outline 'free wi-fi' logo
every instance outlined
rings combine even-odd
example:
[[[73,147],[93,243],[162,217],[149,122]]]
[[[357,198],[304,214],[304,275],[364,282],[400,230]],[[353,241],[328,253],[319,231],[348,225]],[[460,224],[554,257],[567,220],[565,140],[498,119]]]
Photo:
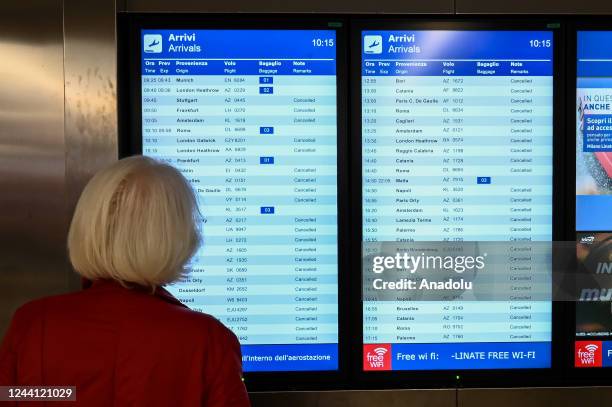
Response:
[[[602,341],[575,341],[575,367],[602,367]]]
[[[162,34],[145,34],[143,38],[143,49],[145,53],[162,53],[163,49],[162,38]]]
[[[365,371],[378,370],[391,370],[391,344],[364,344],[363,355],[363,368]]]

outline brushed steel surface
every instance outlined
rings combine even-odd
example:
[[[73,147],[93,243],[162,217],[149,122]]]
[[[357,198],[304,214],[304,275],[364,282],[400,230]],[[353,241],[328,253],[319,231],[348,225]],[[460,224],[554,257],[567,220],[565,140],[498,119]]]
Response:
[[[408,0],[404,1],[388,0],[369,1],[365,0],[337,0],[333,1],[325,0],[296,1],[276,0],[255,1],[249,0],[239,0],[227,2],[221,1],[179,0],[126,0],[126,10],[130,12],[237,12],[270,13],[295,12],[302,13],[320,13],[324,12],[335,13],[441,13],[453,13],[454,0]]]
[[[66,215],[70,218],[83,187],[96,171],[117,159],[117,88],[116,43],[116,0],[64,0],[64,59],[65,81],[66,205]],[[70,281],[72,288],[78,288],[79,281],[74,274]]]
[[[253,407],[342,407],[346,406],[355,407],[406,407],[410,406],[427,407],[455,407],[455,390],[361,390],[359,391],[334,391],[312,392],[271,392],[251,393],[250,396]]]
[[[64,166],[63,101],[64,95],[62,33],[62,0],[30,0],[26,2],[0,2],[0,54],[2,58],[0,65],[0,104],[0,337],[4,334],[14,310],[27,300],[67,290],[67,266],[65,252],[66,221],[64,201]]]
[[[481,0],[456,0],[456,9],[457,13],[497,14],[612,14],[612,1],[608,0],[583,0],[579,1],[561,0],[521,0],[503,1]]]

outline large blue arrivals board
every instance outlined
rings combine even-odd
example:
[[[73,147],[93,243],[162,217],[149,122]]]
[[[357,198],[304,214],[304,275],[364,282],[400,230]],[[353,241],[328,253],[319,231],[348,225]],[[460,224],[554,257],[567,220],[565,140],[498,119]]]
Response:
[[[507,31],[388,30],[384,31],[361,31],[361,45],[363,242],[527,242],[552,240],[553,108],[553,34],[548,31]],[[515,301],[506,301],[369,301],[363,301],[363,370],[505,369],[504,368],[549,368],[551,355],[551,301]],[[532,282],[529,272],[508,271],[508,279],[516,290],[530,291]]]
[[[184,174],[197,192],[205,222],[202,226],[204,243],[191,263],[189,279],[168,288],[178,299],[193,309],[215,315],[237,335],[242,345],[244,370],[250,371],[333,370],[338,369],[338,242],[336,34],[334,30],[142,30],[142,154],[170,162]]]

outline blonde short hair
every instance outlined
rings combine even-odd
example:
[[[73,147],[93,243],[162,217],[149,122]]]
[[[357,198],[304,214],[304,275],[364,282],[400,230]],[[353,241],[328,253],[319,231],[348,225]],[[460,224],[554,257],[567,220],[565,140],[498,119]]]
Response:
[[[196,197],[188,182],[180,172],[171,166],[147,157],[135,156],[123,159],[97,173],[86,186],[77,204],[68,235],[68,250],[71,263],[78,273],[89,280],[112,279],[125,285],[132,283],[152,288],[177,281],[184,276],[186,264],[199,247],[200,239],[199,227],[200,221]]]

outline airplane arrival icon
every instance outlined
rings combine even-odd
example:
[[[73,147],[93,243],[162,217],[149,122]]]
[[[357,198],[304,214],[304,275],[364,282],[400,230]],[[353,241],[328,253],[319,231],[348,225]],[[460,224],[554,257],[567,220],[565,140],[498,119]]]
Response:
[[[145,34],[143,39],[144,49],[144,53],[162,53],[162,34]]]
[[[382,54],[382,35],[364,35],[364,54]]]

